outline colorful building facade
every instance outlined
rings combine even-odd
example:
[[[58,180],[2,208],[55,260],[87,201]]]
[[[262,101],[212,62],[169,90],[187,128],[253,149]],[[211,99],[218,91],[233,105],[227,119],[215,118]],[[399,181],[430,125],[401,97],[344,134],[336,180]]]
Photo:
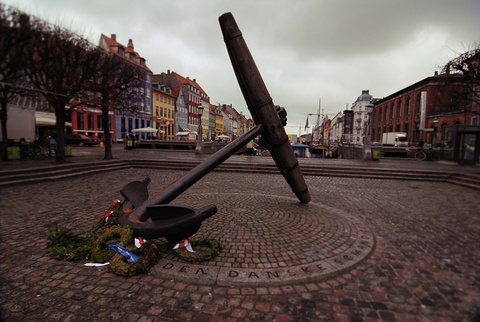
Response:
[[[146,65],[146,60],[142,57],[134,50],[133,42],[130,38],[126,47],[118,42],[114,33],[109,37],[102,34],[100,38],[100,47],[124,59],[138,68],[145,72],[146,76],[144,82],[136,89],[138,92],[138,100],[135,104],[135,112],[128,112],[122,109],[116,108],[114,114],[114,140],[125,139],[127,135],[134,134],[132,131],[141,128],[152,127],[153,123],[152,108],[152,72]],[[140,139],[145,139],[152,134],[146,133],[139,133],[135,135]]]
[[[176,99],[171,88],[154,82],[152,86],[153,96],[152,104],[153,106],[153,128],[157,129],[157,139],[166,140],[175,140],[175,125]]]

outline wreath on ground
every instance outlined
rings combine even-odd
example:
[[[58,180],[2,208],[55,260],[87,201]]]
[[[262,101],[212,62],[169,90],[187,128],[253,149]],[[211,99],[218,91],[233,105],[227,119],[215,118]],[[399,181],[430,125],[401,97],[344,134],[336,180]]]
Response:
[[[120,246],[125,247],[133,243],[133,231],[128,226],[124,227],[120,226],[113,226],[108,228],[93,242],[90,254],[90,259],[97,263],[105,263],[109,261],[117,253],[113,250],[107,246],[109,241],[120,239],[120,241],[116,243]]]
[[[186,248],[179,248],[175,249],[175,252],[180,259],[187,261],[194,262],[198,262],[207,261],[212,259],[216,257],[222,249],[221,244],[215,239],[206,238],[202,237],[193,237],[191,241],[191,246],[205,246],[209,248],[204,251],[197,251],[193,253],[188,252]]]
[[[136,248],[136,246],[131,246],[125,247],[129,250],[136,255],[139,256],[139,260],[131,263],[127,262],[124,256],[118,253],[113,256],[108,267],[108,271],[117,275],[126,276],[132,276],[136,274],[143,273],[147,271],[154,265],[155,265],[159,258],[159,253],[155,243],[149,242],[139,247],[141,248]]]
[[[109,261],[108,271],[115,274],[123,276],[130,276],[148,271],[159,260],[159,252],[157,246],[151,242],[145,243],[138,248],[134,245],[133,232],[128,226],[122,226],[118,224],[118,210],[121,204],[118,199],[110,207],[99,219],[97,223],[83,236],[73,233],[75,228],[61,227],[56,229],[55,234],[49,236],[47,246],[51,248],[50,255],[53,259],[71,261],[82,260],[88,258],[97,263],[104,263]],[[194,253],[190,253],[184,248],[175,249],[175,251],[179,258],[186,261],[195,262],[207,261],[217,256],[222,249],[221,245],[216,239],[197,237],[193,237],[191,241],[191,246],[200,246],[200,250]],[[115,242],[120,246],[124,247],[139,257],[138,261],[130,263],[126,261],[124,256],[109,248],[108,244]]]
[[[56,227],[55,234],[48,237],[47,246],[51,248],[50,255],[53,259],[72,261],[81,260],[87,258],[91,251],[93,242],[108,228],[113,226],[118,225],[118,210],[120,206],[120,201],[116,200],[109,208],[99,219],[97,223],[84,236],[72,233],[76,228],[60,227]]]

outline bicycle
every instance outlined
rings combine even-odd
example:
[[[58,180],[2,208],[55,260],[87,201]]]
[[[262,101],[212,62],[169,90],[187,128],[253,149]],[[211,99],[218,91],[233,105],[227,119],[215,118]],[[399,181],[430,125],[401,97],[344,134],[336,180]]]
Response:
[[[38,140],[36,140],[32,143],[21,143],[20,146],[20,153],[21,159],[40,159],[42,158],[51,156],[51,151],[49,145],[45,143]]]
[[[421,161],[425,160],[426,159],[433,161],[435,161],[439,160],[440,156],[440,154],[436,151],[431,148],[426,149],[420,148],[419,149],[415,154],[414,156],[416,160]]]

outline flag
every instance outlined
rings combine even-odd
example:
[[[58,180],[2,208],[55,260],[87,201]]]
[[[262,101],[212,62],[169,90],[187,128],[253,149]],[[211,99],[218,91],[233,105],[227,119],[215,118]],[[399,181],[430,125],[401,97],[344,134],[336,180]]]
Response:
[[[307,130],[308,126],[308,115],[307,117],[305,126],[305,130]]]

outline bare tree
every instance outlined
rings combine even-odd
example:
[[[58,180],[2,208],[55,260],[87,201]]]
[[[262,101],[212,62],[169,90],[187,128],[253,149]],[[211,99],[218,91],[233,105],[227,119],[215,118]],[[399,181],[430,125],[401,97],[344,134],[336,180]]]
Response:
[[[475,49],[466,52],[460,55],[443,66],[442,70],[442,74],[453,76],[449,78],[453,80],[460,78],[464,84],[467,90],[458,93],[458,99],[470,102],[470,112],[479,115],[480,97],[480,43],[477,44]]]
[[[6,161],[8,157],[7,154],[8,142],[7,121],[8,115],[7,111],[8,105],[18,98],[21,95],[26,95],[27,91],[23,85],[26,78],[24,74],[25,67],[29,62],[24,60],[23,51],[31,41],[33,36],[33,25],[28,15],[6,5],[0,4],[0,116],[2,131],[2,143],[1,160]]]
[[[56,116],[56,138],[57,144],[56,163],[65,163],[65,135],[66,107],[68,103],[78,105],[83,104],[81,100],[72,100],[83,96],[79,95],[84,91],[86,85],[95,74],[99,58],[98,53],[94,46],[85,39],[69,31],[56,26],[44,23],[36,30],[34,42],[27,48],[28,52],[27,59],[32,59],[34,63],[27,69],[27,74],[31,82],[42,94],[50,105],[54,108]]]
[[[105,152],[104,156],[106,160],[112,159],[112,155],[110,135],[110,124],[109,111],[113,109],[122,113],[120,114],[134,114],[138,112],[139,92],[136,90],[145,83],[146,73],[144,71],[125,59],[116,55],[116,54],[105,51],[101,48],[97,48],[99,58],[96,73],[90,79],[86,89],[91,92],[95,92],[94,100],[84,104],[96,107],[100,106],[102,113],[102,126],[104,133]]]

